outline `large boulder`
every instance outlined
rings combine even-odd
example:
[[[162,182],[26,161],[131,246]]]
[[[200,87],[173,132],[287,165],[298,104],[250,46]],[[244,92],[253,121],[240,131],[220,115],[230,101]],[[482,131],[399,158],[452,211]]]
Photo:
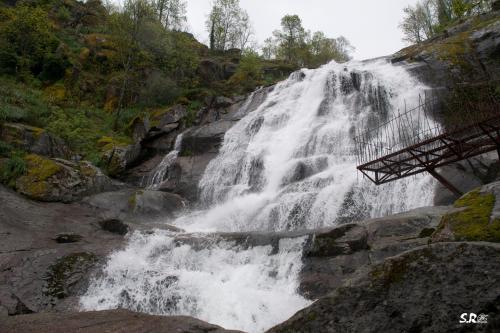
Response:
[[[440,243],[419,247],[388,259],[353,279],[349,283],[320,299],[307,308],[298,312],[292,318],[268,331],[268,333],[282,333],[388,332],[496,332],[500,326],[499,316],[500,308],[500,245],[492,243]],[[461,313],[485,314],[486,323],[480,325],[460,323]]]
[[[301,273],[300,290],[303,295],[311,299],[315,299],[335,290],[351,279],[360,272],[369,269],[373,265],[381,262],[385,259],[411,249],[427,244],[431,235],[436,229],[443,215],[449,211],[449,207],[426,207],[391,216],[369,220],[357,223],[343,225],[313,232],[311,240],[307,243],[304,253],[304,265]]]
[[[71,202],[79,200],[86,196],[108,190],[115,189],[121,185],[113,181],[103,174],[100,169],[94,166],[89,162],[83,161],[77,163],[61,159],[50,159],[34,154],[30,154],[25,157],[27,168],[26,174],[17,179],[15,183],[15,187],[18,192],[34,200],[49,202]]]
[[[72,153],[63,140],[49,133],[43,129],[18,123],[5,123],[0,125],[0,140],[4,141],[13,146],[20,149],[37,154],[49,157],[58,158],[71,158]]]
[[[115,145],[112,143],[105,145],[101,160],[103,165],[108,174],[113,177],[118,177],[123,174],[126,170],[128,168],[135,163],[141,154],[141,147],[140,143],[137,143],[129,145],[120,145],[122,144]]]
[[[134,222],[138,219],[144,220],[149,219],[165,218],[172,217],[174,213],[184,208],[185,204],[184,200],[179,196],[175,194],[148,190],[125,189],[120,191],[100,193],[86,198],[82,201],[91,207],[100,211],[103,218],[112,219],[122,219],[130,222]]]
[[[69,332],[90,333],[99,333],[103,332],[112,333],[120,333],[124,332],[133,333],[141,333],[145,332],[154,333],[167,333],[171,332],[196,333],[239,333],[236,331],[226,330],[218,326],[213,325],[194,318],[182,316],[155,316],[144,314],[136,313],[124,310],[107,310],[109,311],[70,313],[63,314],[57,313],[44,313],[4,318],[0,323],[0,331],[14,333],[65,333]]]
[[[433,242],[468,241],[475,241],[500,242],[500,182],[495,182],[482,187],[468,193],[456,201],[454,205],[455,209],[443,216],[439,225],[436,231],[432,236]]]

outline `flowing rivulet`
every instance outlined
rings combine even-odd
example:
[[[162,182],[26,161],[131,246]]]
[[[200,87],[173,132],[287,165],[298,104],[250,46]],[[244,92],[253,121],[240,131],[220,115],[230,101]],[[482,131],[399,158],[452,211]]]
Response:
[[[185,213],[173,221],[165,221],[189,232],[190,236],[158,230],[151,234],[135,233],[129,241],[127,248],[112,255],[102,273],[93,280],[87,292],[81,299],[81,307],[88,310],[122,307],[154,314],[190,315],[227,328],[255,332],[261,332],[284,320],[311,302],[297,293],[304,238],[282,239],[277,251],[270,246],[242,247],[235,242],[223,241],[210,233],[258,231],[265,232],[313,229],[395,213],[432,204],[434,182],[426,175],[378,187],[365,180],[357,173],[353,139],[355,130],[362,131],[393,116],[405,105],[417,104],[419,96],[427,88],[402,68],[382,60],[341,64],[331,63],[315,70],[302,70],[292,74],[289,79],[276,85],[256,110],[252,111],[227,132],[219,154],[208,166],[200,183],[200,210]],[[200,241],[182,242],[178,237],[189,237]]]

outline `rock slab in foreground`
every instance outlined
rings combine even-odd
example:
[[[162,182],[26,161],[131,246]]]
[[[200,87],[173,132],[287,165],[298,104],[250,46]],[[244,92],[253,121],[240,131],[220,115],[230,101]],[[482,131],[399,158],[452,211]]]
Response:
[[[145,332],[152,333],[168,333],[172,332],[193,333],[236,333],[239,331],[230,331],[221,328],[190,317],[167,317],[146,315],[123,310],[113,310],[109,311],[64,314],[46,313],[10,317],[3,319],[0,323],[0,332],[9,333],[66,333],[70,332],[89,333],[100,333],[104,332],[109,333],[141,333]]]
[[[340,288],[301,311],[284,323],[273,328],[268,333],[318,333],[351,332],[498,332],[500,328],[500,244],[490,243],[440,243],[418,248],[386,260],[383,264],[377,265],[369,272],[352,281],[350,285]],[[488,323],[480,325],[468,325],[459,323],[461,313],[488,314]]]

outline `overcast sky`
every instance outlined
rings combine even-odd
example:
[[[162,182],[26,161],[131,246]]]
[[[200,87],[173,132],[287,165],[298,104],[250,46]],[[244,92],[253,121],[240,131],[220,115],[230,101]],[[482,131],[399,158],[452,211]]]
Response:
[[[402,19],[403,8],[409,4],[414,4],[418,0],[240,0],[240,6],[248,12],[254,26],[257,42],[262,43],[264,39],[272,35],[273,31],[280,28],[280,18],[287,14],[296,14],[300,16],[306,29],[313,31],[321,30],[331,37],[345,36],[356,48],[354,58],[361,60],[391,54],[406,46],[402,41],[402,34],[398,27]],[[189,30],[203,43],[208,43],[208,34],[205,29],[205,22],[211,6],[212,0],[187,0],[187,13]],[[114,0],[115,3],[121,0]]]

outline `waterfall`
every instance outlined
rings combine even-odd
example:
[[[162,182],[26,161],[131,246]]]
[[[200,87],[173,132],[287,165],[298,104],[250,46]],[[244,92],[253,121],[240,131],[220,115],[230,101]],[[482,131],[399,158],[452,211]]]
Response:
[[[419,97],[427,88],[402,67],[394,66],[382,59],[368,62],[330,63],[318,69],[298,71],[276,86],[261,103],[227,132],[218,156],[210,162],[199,185],[201,196],[199,210],[187,213],[173,221],[167,221],[190,233],[174,233],[156,230],[152,233],[136,233],[130,238],[127,248],[112,255],[102,273],[94,278],[86,294],[79,300],[83,309],[90,310],[122,307],[149,313],[168,315],[174,314],[189,315],[231,329],[238,329],[250,332],[262,332],[311,303],[297,293],[304,238],[282,239],[277,246],[243,246],[234,241],[225,241],[213,233],[257,231],[264,232],[313,229],[395,213],[432,203],[434,181],[425,174],[377,187],[357,174],[353,138],[355,130],[362,131],[395,115],[405,104],[416,105]]]
[[[159,188],[165,181],[169,180],[169,174],[168,174],[175,162],[181,149],[182,143],[183,134],[181,132],[176,138],[174,145],[174,149],[165,156],[162,160],[150,173],[146,179],[142,181],[142,186],[148,189],[154,190]]]

